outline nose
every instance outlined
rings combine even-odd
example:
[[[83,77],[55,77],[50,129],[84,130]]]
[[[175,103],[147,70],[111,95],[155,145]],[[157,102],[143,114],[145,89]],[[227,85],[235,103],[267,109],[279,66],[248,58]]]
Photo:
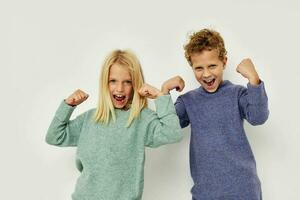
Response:
[[[122,83],[118,83],[116,87],[117,92],[123,92],[124,88]]]
[[[203,73],[203,77],[207,77],[211,76],[211,73],[209,69],[204,69]]]

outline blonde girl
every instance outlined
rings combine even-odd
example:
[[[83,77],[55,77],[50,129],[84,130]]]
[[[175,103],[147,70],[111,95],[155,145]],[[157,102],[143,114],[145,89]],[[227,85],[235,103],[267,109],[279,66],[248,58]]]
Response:
[[[170,95],[164,95],[161,91],[156,88],[144,83],[143,75],[140,63],[136,56],[131,52],[127,50],[115,50],[108,55],[103,64],[100,77],[99,100],[97,108],[89,110],[76,117],[74,120],[69,120],[74,109],[88,98],[88,94],[81,90],[77,90],[62,102],[58,108],[48,130],[46,137],[46,142],[52,145],[64,147],[69,146],[77,146],[76,161],[76,165],[81,174],[77,181],[75,189],[72,195],[72,200],[140,200],[142,196],[144,176],[145,146],[150,147],[157,147],[164,144],[173,143],[180,141],[182,137],[180,130],[179,123]],[[147,97],[155,99],[156,112],[147,108]]]

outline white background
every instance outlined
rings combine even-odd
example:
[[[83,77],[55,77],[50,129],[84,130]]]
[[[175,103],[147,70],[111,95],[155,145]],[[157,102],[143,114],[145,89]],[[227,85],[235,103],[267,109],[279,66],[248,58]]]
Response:
[[[75,167],[75,148],[60,148],[47,145],[44,140],[47,129],[56,109],[61,101],[79,87],[91,95],[89,100],[77,108],[73,116],[95,106],[97,102],[99,71],[104,57],[110,51],[117,48],[130,48],[137,54],[142,64],[147,83],[159,87],[164,80],[179,73],[187,81],[184,92],[199,87],[183,55],[183,46],[186,42],[189,33],[206,27],[213,28],[220,32],[224,38],[228,54],[228,63],[224,78],[238,84],[246,85],[247,80],[235,72],[235,68],[242,58],[251,57],[262,79],[265,83],[269,99],[270,116],[267,122],[261,126],[253,127],[245,123],[248,138],[256,158],[259,177],[262,183],[264,200],[295,200],[300,198],[300,156],[299,105],[300,99],[299,88],[300,4],[296,1],[260,1],[256,0],[248,1],[190,1],[160,1],[156,0],[148,1],[129,0],[125,1],[57,0],[48,1],[32,0],[0,1],[0,82],[1,101],[0,108],[1,133],[0,146],[0,199],[7,200],[69,200],[79,174]],[[191,200],[190,190],[192,183],[189,170],[188,155],[190,128],[184,130],[184,139],[181,143],[146,150],[145,181],[143,200]],[[172,96],[174,101],[179,94],[173,91]]]

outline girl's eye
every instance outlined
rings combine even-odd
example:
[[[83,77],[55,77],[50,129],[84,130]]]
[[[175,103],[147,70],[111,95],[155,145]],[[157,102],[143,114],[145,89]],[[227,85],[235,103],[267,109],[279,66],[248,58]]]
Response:
[[[204,69],[201,67],[196,67],[195,70],[198,71],[202,71]]]
[[[132,81],[128,80],[126,81],[125,82],[126,85],[131,85],[132,83]]]
[[[209,66],[210,69],[212,69],[216,68],[216,65],[213,65]]]
[[[116,83],[116,80],[112,79],[108,81],[110,82],[108,83]]]

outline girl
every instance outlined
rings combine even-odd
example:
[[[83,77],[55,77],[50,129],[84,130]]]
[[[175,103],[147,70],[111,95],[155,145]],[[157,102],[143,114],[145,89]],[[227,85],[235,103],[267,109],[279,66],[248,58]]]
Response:
[[[77,90],[61,103],[48,130],[46,138],[46,142],[52,145],[61,146],[77,146],[76,165],[81,174],[77,181],[74,193],[72,195],[72,200],[140,200],[142,196],[143,186],[145,146],[152,147],[157,147],[164,144],[179,142],[182,138],[179,123],[170,95],[165,95],[157,89],[144,83],[142,70],[139,62],[135,55],[129,51],[116,50],[107,56],[103,65],[100,80],[99,104],[96,109],[92,109],[80,115],[75,120],[69,120],[74,109],[88,98],[87,94],[81,90]],[[147,108],[147,97],[155,99],[156,112]]]

